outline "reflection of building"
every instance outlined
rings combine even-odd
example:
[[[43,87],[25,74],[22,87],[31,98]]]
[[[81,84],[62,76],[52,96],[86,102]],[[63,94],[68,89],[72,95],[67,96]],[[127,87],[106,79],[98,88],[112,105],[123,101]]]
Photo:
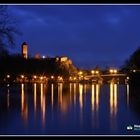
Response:
[[[22,54],[23,58],[26,58],[27,60],[28,56],[28,46],[26,42],[23,42],[22,47],[21,45],[22,49]]]

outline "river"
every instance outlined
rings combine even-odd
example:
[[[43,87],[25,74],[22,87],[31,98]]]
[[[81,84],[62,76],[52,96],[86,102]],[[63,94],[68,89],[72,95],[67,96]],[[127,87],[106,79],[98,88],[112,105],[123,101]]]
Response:
[[[71,83],[67,84],[63,83],[56,84],[18,84],[14,85],[0,86],[0,135],[94,135],[140,135],[140,130],[134,128],[134,125],[140,126],[140,112],[139,105],[140,107],[139,92],[140,90],[136,88],[130,88],[129,84],[125,85],[113,84],[114,83],[101,85],[99,84],[89,84]]]

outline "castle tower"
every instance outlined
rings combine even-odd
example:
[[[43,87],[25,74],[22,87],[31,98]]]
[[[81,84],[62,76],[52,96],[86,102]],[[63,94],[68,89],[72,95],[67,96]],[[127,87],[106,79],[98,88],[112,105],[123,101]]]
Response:
[[[25,57],[27,60],[28,56],[28,46],[26,42],[23,42],[21,47],[22,51],[22,55],[24,59]]]

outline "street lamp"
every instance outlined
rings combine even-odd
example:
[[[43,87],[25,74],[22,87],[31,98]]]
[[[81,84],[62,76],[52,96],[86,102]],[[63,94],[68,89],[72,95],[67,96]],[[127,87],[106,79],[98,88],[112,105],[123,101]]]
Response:
[[[54,79],[54,76],[51,76],[51,79]]]
[[[99,74],[99,71],[94,72],[97,74]]]
[[[80,70],[79,75],[82,75],[84,73],[81,71]]]
[[[117,72],[117,70],[115,68],[114,71],[115,75]]]
[[[76,80],[76,77],[74,77],[74,80]]]
[[[111,69],[108,71],[112,74],[113,73],[113,69]]]
[[[40,79],[41,80],[44,78],[41,76]]]
[[[35,75],[32,77],[35,79],[38,77]]]
[[[10,78],[10,75],[5,76],[8,78]]]
[[[117,72],[117,69],[111,69],[108,71],[112,74],[117,74],[118,70]]]
[[[24,75],[21,75],[22,80],[24,77]]]
[[[96,72],[93,70],[91,70],[91,74],[94,74]]]

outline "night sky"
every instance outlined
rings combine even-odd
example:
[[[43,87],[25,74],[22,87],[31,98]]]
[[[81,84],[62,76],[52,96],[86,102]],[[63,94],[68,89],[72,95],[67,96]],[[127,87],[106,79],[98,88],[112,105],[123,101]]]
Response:
[[[122,66],[124,62],[137,48],[140,44],[140,5],[10,5],[8,8],[10,15],[16,18],[19,24],[18,27],[23,34],[23,35],[16,38],[16,42],[17,47],[13,52],[21,53],[21,47],[22,42],[26,41],[29,46],[29,55],[33,56],[38,53],[52,57],[59,56],[68,56],[78,68],[94,68],[97,64],[101,67],[109,66],[113,67],[117,67]]]

